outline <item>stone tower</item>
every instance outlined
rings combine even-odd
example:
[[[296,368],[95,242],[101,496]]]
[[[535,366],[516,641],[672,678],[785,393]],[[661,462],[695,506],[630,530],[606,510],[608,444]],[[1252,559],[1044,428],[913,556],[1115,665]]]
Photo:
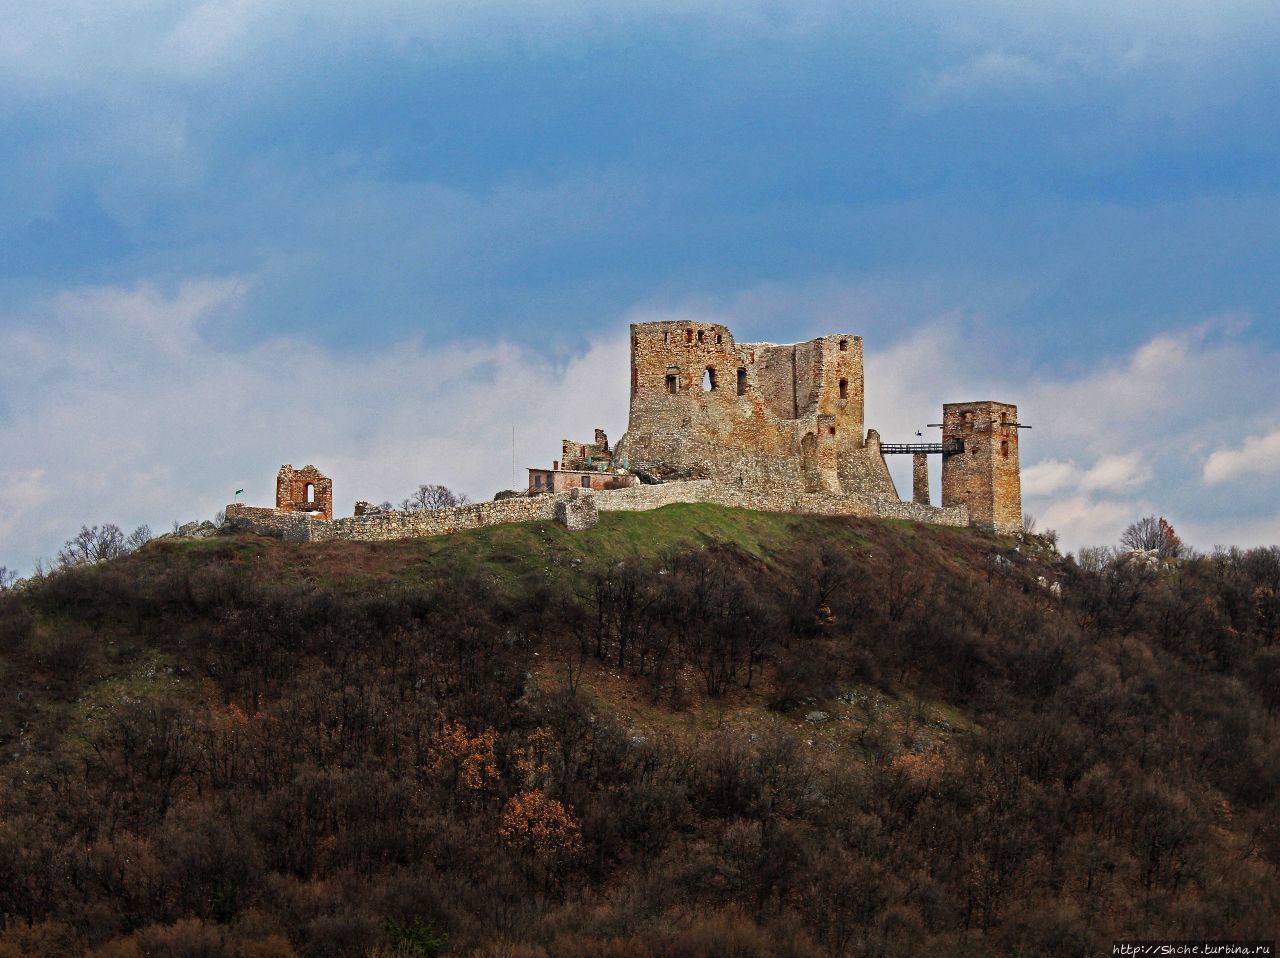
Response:
[[[942,468],[942,506],[965,504],[968,508],[971,525],[1000,533],[1020,532],[1022,527],[1017,417],[1016,405],[991,401],[943,404],[943,446],[955,446],[954,451],[944,452]]]
[[[332,481],[312,465],[307,465],[298,470],[287,464],[280,467],[277,477],[276,507],[278,511],[308,513],[317,519],[332,520]]]

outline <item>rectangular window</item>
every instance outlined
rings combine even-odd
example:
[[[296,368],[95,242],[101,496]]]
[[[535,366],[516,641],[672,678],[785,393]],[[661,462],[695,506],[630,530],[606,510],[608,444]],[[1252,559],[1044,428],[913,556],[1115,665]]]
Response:
[[[667,375],[665,380],[667,392],[674,395],[678,390],[677,376],[673,375]]]

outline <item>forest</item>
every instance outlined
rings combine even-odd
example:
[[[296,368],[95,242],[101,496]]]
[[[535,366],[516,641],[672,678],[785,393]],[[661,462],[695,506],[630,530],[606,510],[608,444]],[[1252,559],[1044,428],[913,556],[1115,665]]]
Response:
[[[607,516],[582,534],[540,522],[414,542],[292,544],[250,536],[154,541],[119,559],[70,565],[0,589],[0,957],[187,958],[762,958],[1104,955],[1121,938],[1276,938],[1280,886],[1280,548],[1181,556],[1095,551],[1063,558],[1048,540],[884,521],[769,515],[702,505]]]

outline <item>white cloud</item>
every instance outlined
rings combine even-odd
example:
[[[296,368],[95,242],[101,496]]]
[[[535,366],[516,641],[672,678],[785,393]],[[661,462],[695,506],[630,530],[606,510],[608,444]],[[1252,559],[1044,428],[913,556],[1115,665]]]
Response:
[[[0,447],[7,451],[0,486],[0,564],[22,568],[51,555],[79,525],[107,522],[164,529],[174,520],[211,516],[244,486],[243,501],[271,504],[275,471],[282,462],[313,463],[333,477],[339,509],[348,514],[355,499],[400,500],[421,482],[440,482],[482,499],[512,484],[512,427],[515,431],[516,483],[522,486],[524,466],[551,463],[564,436],[588,437],[600,425],[616,439],[625,427],[627,363],[625,332],[583,345],[559,363],[501,341],[436,346],[410,340],[343,358],[302,339],[271,339],[241,350],[217,347],[210,333],[245,304],[246,283],[240,279],[191,280],[168,295],[148,285],[85,289],[59,296],[11,332],[0,331],[0,382],[9,416],[0,421]]]
[[[1033,463],[1022,470],[1022,491],[1024,496],[1050,495],[1079,482],[1082,473],[1074,464],[1053,459]]]
[[[1220,484],[1248,474],[1268,475],[1280,472],[1280,429],[1265,435],[1248,437],[1240,447],[1216,449],[1203,464],[1203,481],[1209,485]]]
[[[1140,453],[1134,452],[1127,454],[1104,456],[1087,469],[1078,467],[1073,463],[1050,459],[1035,463],[1024,469],[1022,488],[1025,496],[1049,495],[1065,489],[1077,489],[1087,491],[1120,491],[1141,486],[1153,477],[1150,465],[1144,461]]]
[[[1071,549],[1093,544],[1111,544],[1117,542],[1125,528],[1137,518],[1152,511],[1147,503],[1139,501],[1123,501],[1099,499],[1082,494],[1049,500],[1045,509],[1037,515],[1037,525],[1040,530],[1056,529],[1065,536],[1064,547]]]

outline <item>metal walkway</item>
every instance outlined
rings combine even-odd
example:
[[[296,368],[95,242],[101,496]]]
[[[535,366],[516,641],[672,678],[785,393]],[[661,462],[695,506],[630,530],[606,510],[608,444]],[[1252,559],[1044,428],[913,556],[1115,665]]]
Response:
[[[880,448],[882,453],[886,455],[895,454],[950,454],[963,452],[963,440],[949,440],[945,442],[933,443],[882,443]]]

